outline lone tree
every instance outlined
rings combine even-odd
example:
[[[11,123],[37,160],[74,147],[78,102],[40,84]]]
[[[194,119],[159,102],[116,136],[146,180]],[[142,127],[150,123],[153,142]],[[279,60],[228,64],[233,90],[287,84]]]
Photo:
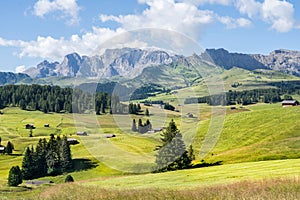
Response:
[[[11,155],[13,151],[14,147],[12,143],[9,141],[8,142],[6,148],[6,153],[9,155]]]
[[[23,179],[22,177],[22,173],[19,167],[20,166],[14,166],[10,169],[8,179],[8,184],[9,186],[13,186],[15,187],[22,183]]]
[[[136,121],[137,120],[133,119],[132,126],[132,130],[133,132],[137,132],[138,130],[137,131]]]
[[[165,171],[181,169],[187,168],[191,165],[191,160],[186,149],[186,147],[182,139],[182,136],[177,127],[174,121],[172,120],[167,128],[165,132],[163,132],[161,140],[162,141],[162,145],[157,147],[158,151],[157,155],[156,156],[157,171]]]
[[[65,179],[65,183],[72,182],[74,182],[74,180],[72,176],[71,175],[67,175]]]

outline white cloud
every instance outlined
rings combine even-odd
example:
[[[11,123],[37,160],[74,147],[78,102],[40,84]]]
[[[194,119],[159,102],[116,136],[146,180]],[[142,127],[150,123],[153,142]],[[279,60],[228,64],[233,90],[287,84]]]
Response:
[[[27,68],[23,65],[19,66],[18,65],[15,69],[16,74],[17,73],[21,73],[25,71],[26,69]]]
[[[68,18],[68,24],[72,25],[75,24],[79,23],[80,20],[78,14],[80,8],[77,3],[77,0],[38,0],[34,5],[34,13],[36,16],[43,17],[48,14],[53,12],[58,11],[62,13],[62,18]]]
[[[121,24],[124,29],[129,30],[141,28],[163,28],[168,30],[172,30],[184,33],[189,35],[195,37],[200,33],[205,25],[210,24],[214,21],[214,12],[207,10],[200,10],[194,5],[186,3],[177,2],[177,3],[172,0],[140,0],[139,3],[146,3],[149,7],[140,14],[130,15],[110,16],[104,15],[100,15],[101,22],[105,22],[109,20],[117,22]]]
[[[294,26],[295,25],[294,14],[294,9],[292,4],[285,1],[273,0],[265,0],[263,4],[262,5],[262,14],[263,20],[272,24],[272,26],[271,27],[279,32],[287,32],[291,30]]]
[[[225,26],[229,29],[232,29],[240,27],[249,27],[253,24],[252,23],[250,20],[244,18],[240,18],[236,19],[226,16],[224,17],[220,17],[218,18],[221,23],[227,25]]]
[[[239,11],[242,14],[246,14],[251,18],[258,18],[262,20],[267,23],[271,24],[271,28],[279,32],[287,32],[293,29],[293,28],[297,28],[296,23],[294,17],[294,9],[293,4],[290,3],[284,0],[265,0],[261,3],[257,1],[253,0],[236,0],[235,6]]]
[[[81,36],[77,35],[72,35],[69,39],[63,38],[56,39],[50,36],[46,37],[38,36],[36,40],[28,41],[10,40],[6,40],[0,37],[0,46],[10,46],[17,47],[21,50],[17,54],[21,57],[37,57],[55,60],[60,60],[67,54],[74,52],[76,52],[82,55],[91,55],[100,45],[113,37],[125,31],[122,29],[113,30],[105,28],[99,28],[93,27],[92,31],[86,33]]]
[[[257,15],[260,14],[261,10],[261,3],[254,0],[236,0],[235,5],[237,9],[238,9],[240,13],[249,15],[247,16],[251,18],[252,18]]]
[[[184,2],[197,5],[213,4],[227,5],[230,5],[232,2],[232,0],[182,0],[180,1]]]

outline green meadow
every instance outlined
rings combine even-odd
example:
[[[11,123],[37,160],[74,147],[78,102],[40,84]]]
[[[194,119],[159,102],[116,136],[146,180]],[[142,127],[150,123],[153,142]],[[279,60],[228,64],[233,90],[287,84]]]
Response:
[[[47,114],[37,111],[24,111],[17,108],[5,108],[0,116],[0,134],[3,146],[10,140],[16,148],[12,156],[0,155],[0,190],[2,199],[32,198],[65,199],[66,190],[78,195],[89,195],[76,188],[83,188],[87,191],[115,193],[115,199],[124,198],[121,194],[126,194],[133,199],[140,198],[144,195],[150,196],[149,191],[161,197],[156,199],[172,198],[172,195],[180,197],[190,197],[186,193],[193,195],[200,195],[197,191],[204,195],[222,188],[223,192],[227,191],[228,195],[246,195],[246,193],[238,193],[229,187],[234,188],[239,182],[245,189],[252,184],[262,184],[261,191],[252,188],[258,196],[272,188],[274,193],[266,193],[266,199],[283,194],[278,188],[289,188],[295,197],[299,196],[298,177],[300,173],[300,134],[299,115],[300,107],[288,107],[284,108],[279,104],[258,104],[232,110],[228,107],[212,107],[203,104],[178,106],[175,102],[174,104],[181,112],[166,111],[155,105],[148,108],[150,112],[150,117],[145,117],[142,112],[141,115],[112,115],[108,114],[96,116],[92,114]],[[40,138],[48,138],[51,133],[76,138],[80,143],[71,147],[75,167],[71,174],[75,180],[75,184],[63,184],[66,174],[52,177],[45,177],[40,180],[50,180],[55,183],[51,185],[35,186],[24,183],[15,189],[7,186],[8,171],[12,166],[21,165],[24,151],[27,146],[35,145]],[[131,131],[132,118],[138,120],[140,118],[144,121],[149,118],[153,127],[166,127],[170,120],[174,119],[182,133],[185,142],[193,145],[196,157],[194,164],[200,163],[202,159],[210,163],[221,161],[222,165],[213,167],[199,168],[155,174],[149,173],[154,165],[155,157],[155,147],[160,144],[160,133],[145,134],[141,135]],[[29,130],[24,128],[27,123],[37,126],[33,131],[33,137],[29,138]],[[77,136],[76,131],[86,131],[88,136]],[[219,123],[222,129],[214,129],[213,123]],[[109,196],[95,196],[90,199],[109,198]],[[106,134],[115,134],[116,138],[106,138]],[[187,117],[186,113],[193,113],[193,118]],[[276,187],[271,180],[279,183]],[[216,194],[217,199],[224,193]],[[210,143],[214,137],[215,145]],[[141,197],[132,195],[138,193]],[[50,127],[43,126],[50,123]]]

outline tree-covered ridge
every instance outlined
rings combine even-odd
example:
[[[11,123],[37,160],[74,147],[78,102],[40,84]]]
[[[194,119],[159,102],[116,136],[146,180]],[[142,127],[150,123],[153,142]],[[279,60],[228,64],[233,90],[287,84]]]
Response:
[[[271,89],[258,89],[242,91],[237,91],[231,90],[223,94],[207,96],[195,98],[189,98],[185,100],[185,104],[196,103],[206,103],[210,105],[230,105],[241,104],[245,105],[254,104],[259,102],[266,103],[276,103],[282,101],[282,97],[284,94],[284,99],[292,99],[291,95],[300,95],[300,81],[290,81],[286,82],[270,83],[277,88]]]
[[[94,94],[93,93],[85,92],[79,89],[66,88],[62,88],[58,86],[40,85],[9,85],[5,86],[0,86],[0,108],[11,106],[19,107],[24,110],[37,110],[41,111],[45,113],[52,112],[60,113],[61,112],[78,113],[82,113],[86,111],[94,111],[98,114],[102,113],[106,113],[106,109],[110,109],[110,112],[115,113],[122,113],[127,112],[126,107],[122,104],[117,96],[113,96],[106,93],[98,92]]]

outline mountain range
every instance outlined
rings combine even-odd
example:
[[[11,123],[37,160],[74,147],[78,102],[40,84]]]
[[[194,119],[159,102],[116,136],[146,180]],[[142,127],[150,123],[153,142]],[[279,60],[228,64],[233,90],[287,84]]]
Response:
[[[251,71],[259,69],[272,70],[276,70],[286,74],[300,76],[300,51],[295,51],[282,49],[273,51],[269,55],[253,54],[231,53],[224,49],[208,49],[200,54],[195,54],[188,56],[177,55],[160,50],[145,50],[133,48],[124,48],[120,49],[107,49],[102,55],[86,56],[82,56],[77,53],[68,54],[64,58],[62,62],[50,62],[45,60],[34,67],[29,68],[21,74],[17,74],[5,72],[0,73],[0,85],[23,82],[27,83],[34,79],[36,83],[43,82],[44,79],[58,78],[81,78],[90,80],[109,79],[116,77],[123,77],[130,79],[141,76],[143,72],[150,74],[162,73],[162,67],[169,66],[167,70],[172,71],[177,66],[181,66],[185,69],[177,72],[182,74],[189,73],[189,77],[198,78],[195,74],[198,71],[190,68],[192,67],[207,66],[212,68],[216,66],[224,70],[228,70],[235,67]],[[156,67],[155,70],[144,70],[150,67]]]
[[[34,67],[27,69],[24,73],[33,78],[58,77],[72,77],[99,78],[109,78],[115,76],[121,76],[131,78],[138,76],[146,67],[153,66],[168,65],[172,63],[179,63],[185,65],[189,65],[189,58],[181,55],[173,55],[165,51],[157,50],[146,50],[127,48],[121,49],[107,49],[102,55],[88,56],[81,56],[76,53],[66,55],[61,63],[57,62],[49,62],[46,60]],[[256,69],[271,69],[298,76],[300,76],[300,52],[288,50],[275,50],[268,55],[254,54],[230,53],[224,49],[208,49],[203,53],[198,55],[201,60],[207,62],[212,63],[225,69],[229,69],[236,67],[252,71]]]

